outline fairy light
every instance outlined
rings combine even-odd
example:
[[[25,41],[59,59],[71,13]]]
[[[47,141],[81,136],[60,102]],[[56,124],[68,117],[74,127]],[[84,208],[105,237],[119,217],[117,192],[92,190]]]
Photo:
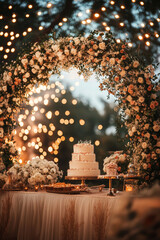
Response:
[[[60,21],[58,25],[60,26],[63,26],[63,23],[61,22]]]
[[[12,9],[12,5],[11,5],[7,7],[9,8],[7,9]]]
[[[6,31],[4,34],[4,37],[8,37],[8,33]]]
[[[63,18],[62,20],[63,22],[67,22],[69,20],[67,18]]]
[[[89,10],[88,8],[86,11],[87,14],[91,12],[90,8]]]
[[[0,20],[3,19],[3,15],[0,15]]]
[[[73,142],[74,140],[73,136],[72,138],[71,136],[69,139],[70,142]]]
[[[31,5],[30,3],[28,6],[29,9],[32,9],[33,7],[32,3]]]
[[[15,52],[15,48],[12,48],[11,51],[12,53]]]
[[[145,38],[149,38],[151,36],[148,34],[149,33],[145,34]]]
[[[115,1],[110,1],[110,4],[113,5],[115,4]]]
[[[85,22],[87,21],[83,20],[80,22],[84,25],[87,23]]]
[[[92,22],[91,19],[86,19],[86,22],[89,24]]]
[[[131,47],[134,45],[130,42],[129,44],[128,42],[128,46]]]
[[[121,17],[117,14],[116,14],[113,16],[117,19],[119,19]]]
[[[144,6],[144,2],[142,1],[140,1],[140,5],[143,6]]]
[[[139,40],[143,40],[143,36],[139,35],[138,38]]]
[[[102,130],[103,128],[104,127],[100,124],[99,126],[98,124],[98,130]]]
[[[82,11],[81,13],[80,11],[77,15],[78,17],[82,17],[83,15]]]
[[[110,27],[108,25],[105,29],[106,31],[110,31]]]
[[[124,23],[122,21],[120,24],[121,27],[124,27]]]
[[[95,13],[94,16],[95,18],[99,18],[100,16],[100,14],[99,13]]]
[[[21,35],[18,33],[14,36],[17,38]]]
[[[106,11],[106,7],[101,7],[101,11]]]
[[[155,33],[155,37],[158,38],[159,38],[159,34],[157,33]]]
[[[8,57],[9,56],[5,54],[3,57],[5,58],[3,59],[7,59]]]
[[[4,47],[3,49],[3,46],[0,46],[0,51],[3,51]]]
[[[30,27],[26,30],[29,32],[33,31],[32,30],[32,28]]]
[[[40,12],[39,10],[37,13],[38,16],[41,16],[42,14],[41,10]]]
[[[12,18],[15,18],[16,16],[15,12],[13,15],[12,13]]]
[[[154,26],[154,23],[152,22],[148,23],[151,25],[149,26]]]
[[[125,9],[125,6],[123,5],[121,5],[121,9]]]
[[[3,28],[8,29],[8,25],[4,25],[6,26]]]
[[[157,22],[160,22],[160,18],[157,18]]]
[[[79,123],[81,126],[85,125],[85,122],[82,118],[81,120],[80,118]]]
[[[95,141],[95,146],[99,146],[100,145],[100,141],[98,140]]]
[[[150,46],[150,42],[148,41],[147,41],[144,43],[148,46]]]
[[[23,31],[23,36],[26,36],[27,34],[26,30],[24,33]]]
[[[50,3],[47,3],[47,8],[51,8],[52,7],[52,3],[48,2]]]
[[[25,15],[27,19],[28,18],[31,16],[28,14]]]
[[[120,39],[116,39],[116,42],[119,43],[122,41]]]

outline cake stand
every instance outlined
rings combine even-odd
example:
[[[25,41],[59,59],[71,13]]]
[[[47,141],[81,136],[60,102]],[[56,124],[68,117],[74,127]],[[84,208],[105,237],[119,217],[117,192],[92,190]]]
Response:
[[[65,176],[65,179],[68,180],[81,180],[81,186],[84,187],[86,186],[85,181],[86,180],[97,180],[98,179],[97,176]]]
[[[104,175],[100,175],[99,174],[98,179],[108,179],[109,181],[109,193],[106,195],[111,196],[115,196],[113,192],[112,191],[112,179],[118,179],[118,176],[112,176]]]

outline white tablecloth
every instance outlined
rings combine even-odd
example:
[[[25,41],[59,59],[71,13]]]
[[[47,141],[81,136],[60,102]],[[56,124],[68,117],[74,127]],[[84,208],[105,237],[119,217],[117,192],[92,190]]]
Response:
[[[79,240],[95,240],[99,239],[102,240],[106,237],[109,227],[109,220],[112,214],[114,208],[118,203],[118,196],[114,197],[109,197],[106,192],[92,194],[74,195],[66,195],[41,192],[7,192],[0,194],[1,212],[0,226],[7,225],[5,235],[7,240]],[[1,226],[1,232],[3,230]]]

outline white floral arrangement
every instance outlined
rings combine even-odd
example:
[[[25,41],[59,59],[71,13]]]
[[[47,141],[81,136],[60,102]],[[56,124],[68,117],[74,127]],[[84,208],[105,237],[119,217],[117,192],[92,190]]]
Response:
[[[127,159],[126,154],[121,153],[124,151],[115,151],[117,152],[113,152],[115,153],[111,155],[110,156],[105,158],[103,164],[103,171],[106,172],[106,168],[118,168],[118,164],[120,163],[124,163],[126,160]]]
[[[32,187],[39,184],[51,184],[57,182],[57,180],[63,176],[63,172],[61,171],[59,171],[59,166],[52,161],[45,160],[47,159],[42,160],[38,157],[36,157],[34,158],[26,164],[21,165],[23,164],[16,163],[8,170],[7,174],[11,176],[11,185],[16,186],[27,186]]]

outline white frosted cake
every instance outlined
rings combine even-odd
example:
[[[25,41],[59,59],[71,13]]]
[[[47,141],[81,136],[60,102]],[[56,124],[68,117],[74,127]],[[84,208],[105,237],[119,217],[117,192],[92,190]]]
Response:
[[[94,147],[92,144],[88,143],[78,143],[73,146],[72,160],[69,163],[69,168],[67,172],[67,175],[70,176],[96,176],[100,175],[99,165],[97,161],[96,163],[96,160],[94,152]]]

